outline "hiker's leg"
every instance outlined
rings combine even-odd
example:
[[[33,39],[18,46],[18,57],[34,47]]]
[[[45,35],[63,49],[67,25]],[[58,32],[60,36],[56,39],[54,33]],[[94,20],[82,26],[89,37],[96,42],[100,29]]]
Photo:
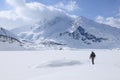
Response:
[[[94,64],[94,58],[92,58],[92,64]]]

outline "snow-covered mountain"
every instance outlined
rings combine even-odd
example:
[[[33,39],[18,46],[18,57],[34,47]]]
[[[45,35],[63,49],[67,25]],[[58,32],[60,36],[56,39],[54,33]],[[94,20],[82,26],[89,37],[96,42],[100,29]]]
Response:
[[[31,25],[26,25],[24,26],[18,27],[11,30],[9,30],[15,34],[18,34],[22,32],[31,31],[32,27]]]
[[[1,27],[0,28],[0,50],[21,50],[25,49],[22,47],[22,43],[17,36],[13,34],[9,31]]]
[[[52,44],[54,43],[63,44],[68,47],[75,48],[116,48],[120,47],[118,44],[120,43],[120,29],[113,27],[112,27],[108,25],[98,23],[92,20],[86,19],[88,18],[83,17],[71,16],[66,14],[64,15],[55,17],[50,20],[51,19],[47,20],[48,19],[41,21],[30,28],[31,26],[29,28],[27,32],[27,30],[22,32],[22,30],[19,34],[18,32],[18,36],[25,40],[34,42],[39,44],[42,43],[52,42]],[[49,43],[48,43],[49,45],[51,44]]]

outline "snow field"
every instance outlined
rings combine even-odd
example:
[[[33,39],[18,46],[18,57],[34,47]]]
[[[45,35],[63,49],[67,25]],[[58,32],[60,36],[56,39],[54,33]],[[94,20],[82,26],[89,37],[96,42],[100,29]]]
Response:
[[[120,80],[120,75],[119,77],[120,71],[120,51],[118,50],[93,50],[96,54],[95,65],[93,65],[91,64],[91,60],[89,60],[89,56],[92,50],[86,49],[83,49],[79,50],[52,50],[34,51],[1,51],[0,54],[0,80]]]

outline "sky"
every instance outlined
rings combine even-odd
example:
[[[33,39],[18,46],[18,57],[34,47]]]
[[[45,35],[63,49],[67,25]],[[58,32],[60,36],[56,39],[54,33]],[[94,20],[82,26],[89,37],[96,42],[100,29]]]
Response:
[[[62,15],[63,11],[71,15],[83,16],[93,20],[97,22],[107,24],[116,27],[120,28],[120,0],[0,0],[0,25],[9,29],[10,29],[21,26],[26,25],[30,25],[33,23],[29,24],[31,21],[31,19],[35,19],[38,21],[40,17],[44,16],[44,15],[43,11],[45,12],[49,12],[51,13],[50,15],[54,14],[55,15],[59,14],[59,11]],[[22,23],[27,23],[25,24],[20,24]],[[11,27],[6,27],[6,26],[10,26]],[[18,23],[20,25],[18,26]],[[44,10],[42,10],[43,8]],[[52,12],[51,10],[52,8]],[[61,9],[62,11],[60,11]],[[36,18],[38,18],[37,20]],[[33,22],[35,22],[34,20]],[[41,14],[38,14],[39,13]]]
[[[113,16],[117,16],[116,15],[119,11],[120,4],[120,0],[71,0],[72,1],[75,2],[73,1],[77,2],[74,4],[78,6],[78,10],[77,8],[76,10],[69,12],[76,15],[83,16],[93,19],[95,17],[99,15],[101,15],[105,17]],[[30,1],[37,1],[47,5],[54,5],[60,3],[60,2],[64,4],[65,5],[67,5],[70,1],[70,0],[27,0]]]

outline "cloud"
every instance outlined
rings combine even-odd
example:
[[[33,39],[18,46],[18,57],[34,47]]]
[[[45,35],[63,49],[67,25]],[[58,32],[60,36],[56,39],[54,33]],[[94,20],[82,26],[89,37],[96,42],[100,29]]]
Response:
[[[95,21],[101,23],[109,25],[115,27],[120,28],[120,18],[118,16],[117,18],[113,17],[109,17],[105,18],[101,16],[97,16]]]
[[[0,27],[3,27],[7,29],[11,29],[22,26],[30,24],[27,20],[24,19],[19,17],[13,10],[10,10],[6,11],[0,11]]]
[[[3,28],[4,27],[8,29],[11,29],[22,26],[27,25],[33,25],[39,22],[40,22],[52,19],[56,17],[57,16],[63,16],[67,15],[63,10],[56,8],[53,6],[47,6],[38,2],[34,2],[26,3],[25,0],[6,0],[6,2],[10,5],[8,6],[12,6],[13,8],[9,10],[6,10],[0,11],[0,24]]]
[[[39,21],[43,21],[47,19],[48,20],[52,19],[57,16],[59,16],[65,14],[64,12],[58,9],[51,6],[47,6],[40,3],[34,2],[30,3],[26,3],[26,6],[22,8],[17,8],[16,11],[17,14],[26,19],[32,20],[36,22]]]
[[[65,4],[62,2],[57,3],[55,6],[57,8],[58,8],[71,12],[69,11],[73,11],[79,9],[79,6],[78,6],[76,1],[70,1],[66,4]]]
[[[104,23],[105,19],[104,21],[104,17],[100,16],[97,16],[95,21],[100,23]]]
[[[113,16],[110,17],[106,17],[106,18],[102,16],[97,16],[95,20],[96,22],[109,25],[115,27],[120,28],[120,6],[114,18]]]
[[[1,11],[0,14],[0,18],[10,19],[15,20],[16,20],[17,16],[12,10],[8,10],[10,11]]]

